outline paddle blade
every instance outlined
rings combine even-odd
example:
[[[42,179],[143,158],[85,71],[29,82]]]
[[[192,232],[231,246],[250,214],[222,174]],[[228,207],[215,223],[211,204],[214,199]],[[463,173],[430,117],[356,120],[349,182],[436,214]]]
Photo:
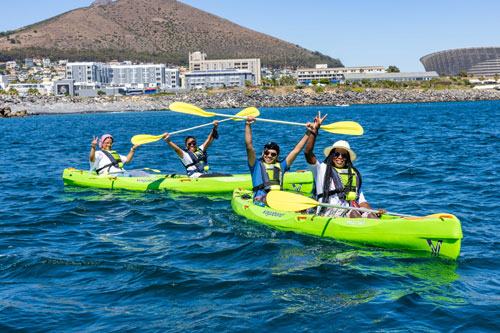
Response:
[[[331,133],[351,135],[362,135],[364,131],[360,124],[357,123],[352,121],[340,121],[342,122],[331,123],[333,124],[324,125],[320,127],[321,129]]]
[[[155,135],[139,134],[141,135],[137,135],[133,136],[131,140],[132,144],[136,145],[140,145],[148,143],[157,141],[161,139],[162,137],[162,135],[154,136]]]
[[[209,112],[207,112],[191,104],[186,103],[182,102],[174,102],[169,105],[169,109],[172,111],[178,112],[195,115],[205,117],[211,117],[215,115],[215,113]]]
[[[250,116],[256,117],[260,115],[260,113],[258,109],[254,107],[248,107],[241,111],[236,114],[235,116],[245,117]],[[232,118],[230,119],[238,121],[240,120],[244,120],[245,119],[236,118]]]
[[[314,200],[304,196],[298,194],[282,191],[270,191],[266,197],[266,201],[269,206],[274,209],[284,211],[299,211],[317,206],[318,202]]]

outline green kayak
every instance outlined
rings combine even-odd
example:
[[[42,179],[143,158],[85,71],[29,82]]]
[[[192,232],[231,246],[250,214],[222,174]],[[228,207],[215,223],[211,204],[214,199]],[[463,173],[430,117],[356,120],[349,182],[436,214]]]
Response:
[[[227,192],[231,193],[236,188],[252,189],[252,183],[250,174],[242,175],[235,175],[219,177],[190,178],[185,175],[170,175],[152,174],[154,177],[121,177],[117,175],[98,176],[94,171],[90,175],[88,170],[80,170],[72,168],[68,168],[63,171],[62,177],[65,185],[113,189],[122,189],[139,191],[156,190],[164,190],[181,192],[200,193],[220,193]],[[284,176],[284,189],[298,192],[311,193],[313,185],[313,178],[311,172],[298,171],[296,172],[287,172]]]
[[[335,218],[297,212],[278,211],[269,207],[263,207],[253,204],[251,191],[236,188],[233,193],[232,204],[233,209],[236,213],[249,219],[262,223],[280,230],[291,231],[323,237],[327,237],[346,242],[385,248],[415,251],[424,251],[436,256],[454,259],[458,258],[460,252],[462,233],[460,221],[454,215],[441,213],[422,217],[402,217],[382,214],[381,219],[353,218]]]

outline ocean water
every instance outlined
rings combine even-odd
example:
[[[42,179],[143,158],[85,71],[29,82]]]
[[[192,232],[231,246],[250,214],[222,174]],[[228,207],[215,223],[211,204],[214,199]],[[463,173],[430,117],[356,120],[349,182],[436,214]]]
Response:
[[[64,186],[61,176],[64,167],[87,168],[92,135],[113,134],[117,151],[126,154],[131,147],[130,138],[136,134],[159,134],[209,122],[213,119],[167,112],[55,115],[0,120],[1,151],[0,170],[0,331],[33,332],[126,332],[297,331],[320,332],[341,331],[484,332],[500,330],[500,233],[498,189],[500,185],[500,101],[447,103],[374,105],[369,106],[260,108],[262,118],[309,122],[319,110],[328,114],[325,124],[346,120],[358,121],[366,130],[363,136],[344,136],[320,132],[315,151],[319,157],[324,147],[340,139],[348,140],[359,157],[355,164],[363,175],[364,194],[372,207],[416,215],[443,212],[454,214],[461,220],[464,237],[460,257],[456,261],[379,248],[353,246],[326,239],[275,230],[235,215],[230,206],[230,195],[188,195],[160,192],[141,193]],[[220,125],[219,137],[209,149],[212,168],[216,172],[247,173],[243,122],[226,122]],[[184,170],[176,154],[162,141],[139,147],[128,169],[155,168],[167,173],[180,173]],[[305,132],[304,128],[258,122],[253,126],[254,144],[258,152],[269,139],[279,142],[283,152],[288,152]],[[210,131],[209,127],[191,132],[201,143]],[[302,152],[291,170],[307,169]],[[171,138],[180,145],[185,141],[183,134]],[[232,115],[240,110],[219,110]]]

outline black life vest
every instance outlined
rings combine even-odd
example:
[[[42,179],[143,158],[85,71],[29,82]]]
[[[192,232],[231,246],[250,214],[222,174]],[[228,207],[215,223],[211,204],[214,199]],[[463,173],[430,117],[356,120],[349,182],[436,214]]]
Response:
[[[113,166],[117,168],[123,168],[124,163],[121,160],[119,155],[116,151],[112,150],[109,151],[101,150],[108,158],[109,159],[111,163],[108,164],[98,169],[96,169],[96,173],[99,174],[103,169],[108,168],[107,171],[108,173],[110,169]]]
[[[252,188],[254,193],[260,190],[262,190],[267,193],[272,190],[283,190],[283,184],[281,164],[278,162],[271,164],[264,163],[263,159],[261,157],[258,161],[261,171],[262,179],[262,183]]]
[[[207,172],[210,168],[208,164],[206,151],[203,151],[198,148],[197,149],[194,153],[192,152],[188,149],[184,148],[185,149],[181,149],[188,154],[193,162],[189,164],[185,165],[186,170],[189,177],[195,173],[198,172],[203,173],[207,173]],[[188,170],[191,166],[195,166],[197,168],[193,170]]]
[[[341,200],[352,201],[358,201],[362,182],[360,172],[355,168],[345,168],[341,169],[333,167],[331,179],[335,185],[335,189],[328,192],[328,196],[337,195]],[[317,199],[324,197],[323,193],[315,195]],[[323,181],[331,181],[326,179]]]

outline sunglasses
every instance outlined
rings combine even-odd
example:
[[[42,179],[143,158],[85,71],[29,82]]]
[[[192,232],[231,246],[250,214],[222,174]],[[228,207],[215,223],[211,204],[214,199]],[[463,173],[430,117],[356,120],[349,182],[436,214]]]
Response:
[[[264,150],[264,155],[268,156],[269,155],[272,157],[276,157],[278,154],[274,152],[270,152],[266,150],[265,152]]]
[[[336,157],[342,156],[345,160],[346,159],[350,156],[349,155],[348,153],[342,153],[335,151],[334,154],[335,158]]]
[[[187,146],[196,146],[196,141],[192,141],[188,143],[187,142]]]

